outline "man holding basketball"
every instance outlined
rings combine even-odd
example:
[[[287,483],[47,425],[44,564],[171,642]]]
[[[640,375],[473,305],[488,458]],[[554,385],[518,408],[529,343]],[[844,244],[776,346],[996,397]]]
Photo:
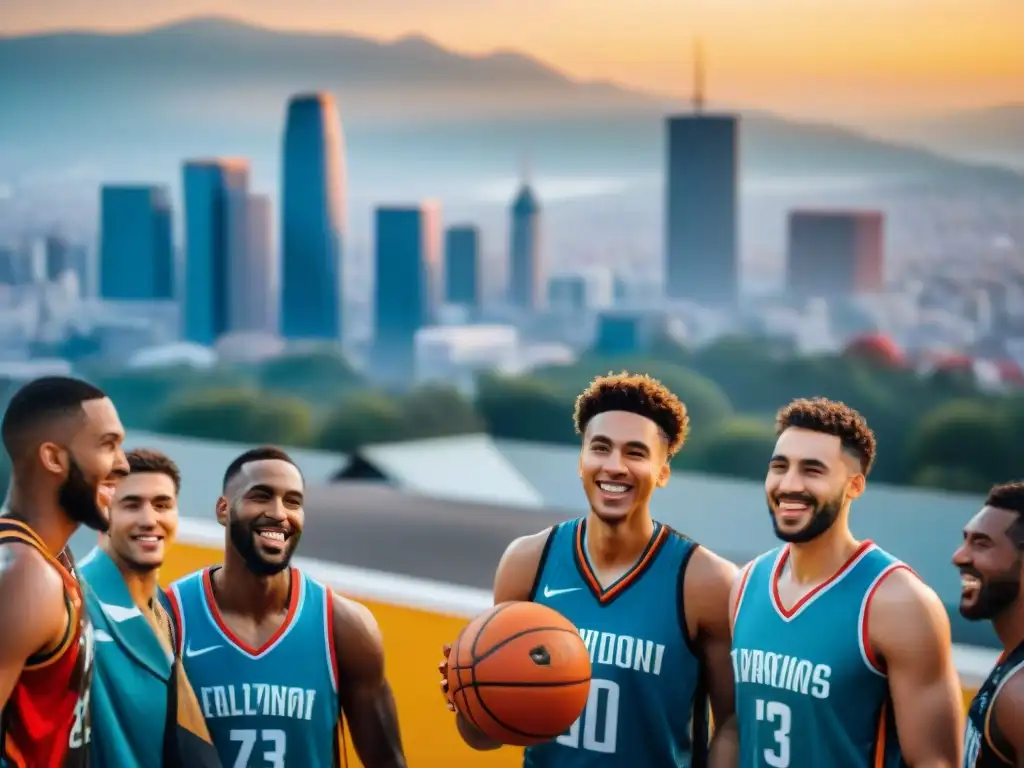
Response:
[[[577,398],[574,419],[582,440],[578,470],[590,505],[589,515],[513,541],[498,564],[493,602],[532,601],[552,607],[575,625],[590,652],[592,676],[588,701],[580,718],[560,737],[525,749],[525,768],[570,768],[574,766],[732,766],[739,760],[734,720],[734,698],[728,597],[736,568],[653,518],[649,508],[652,493],[670,480],[670,460],[684,444],[690,423],[683,403],[663,385],[648,376],[623,373],[598,378]],[[497,749],[501,744],[489,738],[461,712],[456,721],[464,741],[477,750]],[[718,727],[709,750],[707,696]],[[445,678],[441,684],[451,710],[455,709]],[[448,647],[440,671],[447,676]]]

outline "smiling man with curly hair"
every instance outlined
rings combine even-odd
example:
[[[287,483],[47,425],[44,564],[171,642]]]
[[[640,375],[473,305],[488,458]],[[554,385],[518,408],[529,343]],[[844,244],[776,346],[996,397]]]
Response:
[[[577,397],[573,420],[581,439],[578,469],[589,510],[584,516],[512,542],[498,566],[494,590],[494,602],[533,601],[550,606],[574,623],[589,648],[593,662],[590,700],[579,720],[561,737],[525,750],[525,767],[550,768],[708,765],[709,749],[707,704],[709,697],[717,727],[710,747],[711,765],[734,765],[737,747],[733,725],[733,670],[730,654],[728,594],[736,569],[730,564],[651,516],[651,495],[670,481],[670,459],[684,446],[690,424],[685,405],[661,383],[647,375],[623,373],[598,377]],[[497,747],[461,715],[456,715],[460,734],[477,750]]]

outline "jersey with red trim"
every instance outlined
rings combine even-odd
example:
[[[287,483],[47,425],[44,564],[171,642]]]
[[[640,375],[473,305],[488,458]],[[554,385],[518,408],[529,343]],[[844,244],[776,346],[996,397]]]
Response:
[[[213,593],[211,574],[215,569],[204,569],[172,584],[168,595],[177,628],[176,637],[185,670],[197,697],[219,757],[225,766],[246,766],[250,768],[303,768],[338,765],[340,746],[338,736],[340,711],[333,637],[332,594],[325,586],[292,568],[288,614],[278,631],[260,648],[250,647],[236,636],[223,620]]]
[[[1004,685],[1017,674],[1024,673],[1024,642],[1009,653],[1002,656],[974,697],[969,710],[966,725],[964,748],[964,768],[1002,768],[1018,765],[1019,756],[1009,754],[1005,737],[998,732],[992,720],[996,701]]]
[[[0,717],[0,764],[14,768],[82,768],[87,765],[90,748],[89,700],[94,652],[92,625],[84,608],[81,590],[68,557],[55,558],[46,549],[44,544],[26,524],[10,518],[0,518],[0,546],[15,546],[17,542],[37,549],[59,572],[64,582],[68,623],[62,642],[52,650],[29,659]]]
[[[651,539],[635,565],[616,582],[603,587],[595,576],[586,548],[586,519],[568,521],[552,529],[544,549],[531,599],[558,611],[576,626],[589,652],[592,669],[588,701],[579,719],[562,735],[525,751],[524,768],[630,768],[634,766],[657,766],[661,768],[695,768],[704,765],[707,733],[707,697],[701,684],[699,656],[691,649],[683,601],[683,578],[697,544],[657,522]],[[478,691],[486,709],[487,691]],[[529,736],[555,735],[534,732]]]
[[[777,585],[789,558],[787,545],[761,556],[744,570],[734,620],[732,656],[736,689],[736,709],[741,749],[740,768],[827,766],[831,768],[889,768],[905,765],[898,742],[886,675],[867,641],[866,619],[872,596],[881,581],[895,570],[907,566],[866,540],[835,575],[793,605],[784,606]]]

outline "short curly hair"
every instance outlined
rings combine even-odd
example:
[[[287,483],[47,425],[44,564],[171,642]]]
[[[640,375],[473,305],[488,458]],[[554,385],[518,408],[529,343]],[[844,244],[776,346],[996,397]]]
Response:
[[[1007,483],[995,485],[990,489],[985,505],[1018,513],[1024,516],[1024,481],[1016,481]]]
[[[1019,549],[1024,549],[1024,481],[1017,481],[993,486],[990,490],[985,502],[985,506],[992,507],[1016,513],[1017,518],[1006,533]]]
[[[126,457],[130,473],[153,473],[164,474],[172,480],[176,493],[180,492],[181,482],[181,475],[177,464],[162,452],[150,449],[138,448],[126,452]]]
[[[689,418],[686,407],[679,398],[660,382],[646,374],[631,374],[624,371],[618,374],[611,373],[595,378],[590,384],[576,399],[574,413],[574,422],[577,434],[583,435],[590,421],[599,414],[611,411],[624,411],[637,414],[653,421],[668,438],[668,454],[671,458],[683,447],[689,431]]]
[[[799,428],[835,436],[839,439],[843,448],[859,460],[862,472],[867,476],[874,462],[876,450],[876,438],[865,419],[859,412],[842,402],[821,398],[796,399],[778,411],[775,426],[776,436],[781,435],[787,428]]]

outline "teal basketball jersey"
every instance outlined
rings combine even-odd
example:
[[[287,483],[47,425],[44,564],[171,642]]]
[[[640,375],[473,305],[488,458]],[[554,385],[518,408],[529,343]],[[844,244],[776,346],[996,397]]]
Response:
[[[291,569],[292,585],[288,615],[280,629],[260,648],[251,648],[237,638],[225,624],[214,601],[210,576],[213,569],[206,568],[171,584],[169,596],[178,626],[178,645],[185,670],[200,704],[212,738],[225,768],[304,768],[339,765],[339,702],[332,633],[331,593],[324,586],[295,569]]]
[[[575,625],[590,652],[592,679],[586,709],[568,731],[554,740],[525,750],[525,768],[633,768],[637,766],[685,768],[701,766],[706,752],[707,706],[698,657],[690,646],[682,597],[683,575],[697,544],[658,522],[648,548],[629,572],[607,588],[601,587],[586,556],[585,519],[565,522],[553,529],[546,543],[531,599],[555,609]]]
[[[868,644],[865,619],[875,587],[890,573],[907,566],[866,540],[835,575],[788,609],[781,605],[777,585],[789,555],[788,546],[769,552],[752,562],[743,573],[735,611],[732,655],[736,685],[736,709],[741,753],[740,768],[799,768],[825,766],[832,768],[894,768],[905,765],[899,748],[886,675]]]

